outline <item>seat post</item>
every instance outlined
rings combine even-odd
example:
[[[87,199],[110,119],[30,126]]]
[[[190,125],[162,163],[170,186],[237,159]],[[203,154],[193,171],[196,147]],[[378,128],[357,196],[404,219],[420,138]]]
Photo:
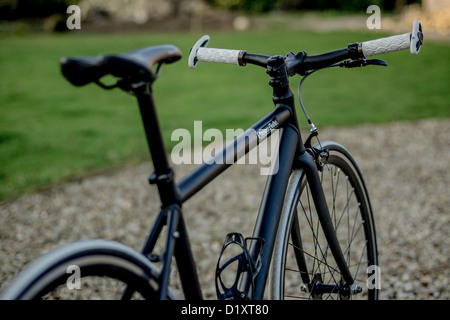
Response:
[[[163,140],[151,91],[150,84],[147,84],[145,90],[135,90],[134,93],[137,97],[148,145],[155,170],[150,176],[148,181],[152,184],[156,184],[158,188],[163,207],[167,206],[174,203],[180,203],[179,198],[179,194],[174,181],[173,169],[169,165]]]

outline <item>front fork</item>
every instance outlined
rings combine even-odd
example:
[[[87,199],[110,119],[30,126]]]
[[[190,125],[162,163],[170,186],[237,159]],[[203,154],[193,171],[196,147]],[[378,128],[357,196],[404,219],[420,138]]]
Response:
[[[306,150],[301,156],[296,159],[296,166],[300,167],[304,169],[318,217],[327,242],[334,259],[336,262],[344,281],[340,285],[339,291],[340,293],[349,291],[354,280],[349,270],[336,235],[334,226],[331,218],[319,175],[319,171],[322,170],[324,164],[329,155],[327,149],[320,148],[312,148],[310,145],[310,140],[315,133],[313,133],[307,140],[305,144]],[[307,281],[309,287],[309,291],[312,292],[319,290],[320,294],[328,290],[336,290],[336,288],[329,288],[324,285],[320,284],[320,280],[314,274],[312,279]],[[296,258],[300,268],[308,275],[305,260],[303,256],[303,251]],[[292,234],[294,241],[298,242],[298,246],[301,247],[301,237],[298,228],[292,228]],[[294,226],[298,225],[298,220],[294,219]],[[304,282],[308,278],[302,277]]]
[[[328,157],[328,151],[322,148],[318,149],[311,146],[311,140],[318,135],[317,130],[313,130],[303,147],[301,136],[299,132],[299,144],[297,148],[298,157],[294,161],[294,167],[299,167],[304,169],[310,188],[312,194],[315,207],[325,236],[331,251],[344,280],[343,286],[347,288],[353,284],[354,280],[349,270],[336,235],[333,223],[331,218],[319,175],[319,172],[322,168]],[[293,95],[289,85],[289,73],[285,59],[281,56],[271,56],[267,62],[267,73],[270,77],[269,83],[273,88],[273,99],[274,103],[283,103],[291,107],[292,117],[290,125],[298,130],[299,126],[295,109]],[[299,232],[298,237],[300,248],[301,246],[301,240]],[[299,262],[299,256],[296,261]]]

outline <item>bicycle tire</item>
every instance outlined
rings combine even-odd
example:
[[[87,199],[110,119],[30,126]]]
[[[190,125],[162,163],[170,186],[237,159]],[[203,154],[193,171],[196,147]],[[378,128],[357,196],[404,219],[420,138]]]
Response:
[[[69,244],[49,252],[30,264],[17,276],[0,296],[4,300],[33,300],[37,299],[52,300],[92,300],[137,299],[157,299],[157,285],[158,273],[153,265],[143,255],[124,245],[113,241],[99,239],[82,241]],[[169,300],[174,298],[169,290]],[[76,276],[80,277],[77,288],[77,281]],[[75,275],[75,269],[79,273]]]
[[[349,268],[355,281],[354,286],[343,293],[342,278],[323,235],[303,169],[294,170],[287,190],[274,250],[269,280],[270,284],[269,296],[273,300],[286,299],[378,299],[379,289],[379,278],[375,279],[371,270],[379,270],[377,249],[375,225],[368,192],[360,170],[352,156],[343,146],[331,141],[322,143],[323,148],[328,149],[329,157],[320,174],[325,195],[334,227]],[[332,292],[322,293],[317,288],[328,286],[335,286]],[[296,245],[291,242],[295,237]]]

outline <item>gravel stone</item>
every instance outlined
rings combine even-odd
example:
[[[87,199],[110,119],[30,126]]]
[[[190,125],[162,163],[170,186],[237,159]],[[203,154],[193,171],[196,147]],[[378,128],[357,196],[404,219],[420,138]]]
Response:
[[[450,299],[449,284],[449,270],[450,174],[448,167],[450,156],[450,119],[431,119],[413,122],[398,122],[380,125],[363,125],[352,127],[328,127],[320,130],[321,141],[331,139],[344,145],[352,153],[364,175],[369,191],[375,216],[381,273],[381,299]],[[4,289],[12,278],[28,263],[42,254],[63,244],[82,239],[103,238],[119,241],[139,251],[143,244],[159,209],[156,187],[148,185],[147,178],[153,169],[150,161],[105,173],[69,182],[49,190],[23,196],[0,204],[0,291]],[[215,299],[214,271],[223,241],[228,232],[239,232],[246,236],[251,236],[266,177],[260,175],[258,165],[237,165],[230,168],[198,194],[184,204],[184,214],[205,298]],[[190,165],[176,166],[176,178],[181,177],[194,167]],[[176,290],[181,289],[174,271],[172,283]]]

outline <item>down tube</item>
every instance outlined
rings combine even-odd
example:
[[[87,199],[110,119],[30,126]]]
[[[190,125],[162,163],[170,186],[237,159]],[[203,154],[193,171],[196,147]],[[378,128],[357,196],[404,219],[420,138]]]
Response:
[[[268,177],[263,197],[254,230],[253,237],[258,237],[263,238],[265,242],[263,250],[261,254],[261,268],[255,280],[255,286],[252,297],[253,300],[259,300],[263,299],[267,276],[269,271],[271,258],[274,245],[285,194],[288,182],[290,176],[298,142],[298,131],[288,126],[287,126],[282,135],[279,147],[279,161],[278,170],[276,174]],[[253,247],[250,252],[254,252]]]
[[[179,181],[178,185],[181,202],[185,202],[229,167],[237,160],[238,155],[243,155],[250,151],[251,147],[256,147],[265,137],[261,138],[256,135],[246,136],[249,131],[255,132],[260,134],[264,132],[270,134],[270,129],[276,129],[285,126],[291,115],[290,109],[284,105],[280,104],[270,113],[251,127],[245,132],[236,138],[230,143],[220,152],[207,161],[198,166]],[[249,139],[255,141],[249,141]]]

